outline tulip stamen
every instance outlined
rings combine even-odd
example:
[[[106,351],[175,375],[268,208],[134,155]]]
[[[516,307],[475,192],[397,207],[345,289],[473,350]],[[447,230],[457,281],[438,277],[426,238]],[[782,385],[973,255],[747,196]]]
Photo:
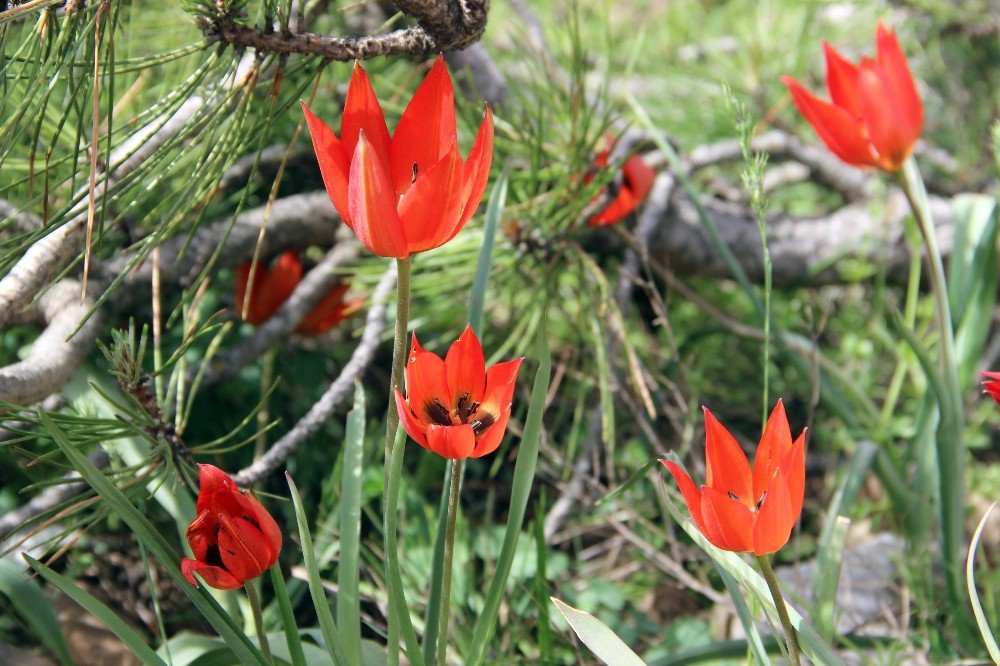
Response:
[[[443,405],[439,399],[435,398],[425,403],[425,410],[430,420],[439,425],[449,426],[453,424],[448,409]]]
[[[760,510],[763,502],[764,502],[766,495],[767,491],[765,490],[761,495],[756,504],[756,510]]]
[[[415,161],[412,165],[412,169],[411,186],[416,181],[418,174],[418,165]]]
[[[740,501],[738,495],[737,495],[731,491],[728,491],[728,494],[731,499],[735,501]]]
[[[469,424],[473,429],[476,436],[480,436],[485,431],[496,422],[495,416],[487,412],[484,412],[475,419],[469,422]]]
[[[469,393],[464,393],[456,402],[456,406],[455,411],[458,418],[461,423],[467,423],[469,418],[475,411],[478,407],[480,403],[471,400],[471,397]]]

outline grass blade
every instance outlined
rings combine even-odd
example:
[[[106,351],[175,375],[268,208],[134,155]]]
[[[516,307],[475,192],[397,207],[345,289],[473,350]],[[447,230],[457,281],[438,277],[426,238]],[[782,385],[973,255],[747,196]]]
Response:
[[[340,513],[340,558],[338,573],[337,623],[339,627],[348,664],[361,664],[359,585],[359,562],[364,441],[365,429],[365,396],[361,383],[356,383],[354,405],[347,417],[342,478]]]
[[[539,366],[536,372],[519,452],[517,457],[511,494],[509,515],[500,553],[483,607],[475,625],[470,650],[465,663],[475,666],[483,662],[486,650],[491,640],[503,595],[510,572],[528,501],[537,461],[545,403],[551,372],[551,359],[547,341],[547,327],[544,317],[538,331],[536,341]]]
[[[113,611],[94,597],[79,587],[71,580],[55,572],[30,556],[24,555],[27,562],[40,576],[64,593],[85,610],[100,620],[112,632],[127,645],[129,649],[147,665],[166,666],[165,662],[148,646],[144,639],[130,627]]]
[[[491,268],[496,232],[498,228],[507,194],[508,177],[505,170],[495,184],[486,210],[482,244],[478,257],[476,271],[470,298],[469,319],[470,324],[477,335],[481,334],[483,325],[485,296]]]
[[[25,572],[9,561],[0,559],[0,593],[8,598],[11,607],[22,619],[26,623],[33,634],[37,638],[54,654],[62,665],[73,664],[73,660],[58,620],[49,601],[45,596],[36,582],[25,577]]]
[[[768,666],[771,662],[767,655],[767,652],[751,612],[735,578],[716,562],[716,568],[732,599],[737,615],[746,634],[748,646],[758,663],[764,666]]]
[[[988,651],[994,662],[1000,664],[1000,647],[991,630],[979,597],[974,578],[975,562],[975,556],[983,530],[992,512],[998,504],[994,502],[986,512],[978,525],[971,542],[966,564],[966,572],[968,592],[973,611],[978,627]]]
[[[336,665],[346,663],[343,647],[327,599],[318,567],[306,516],[298,490],[290,475],[286,472],[285,474],[289,487],[296,517],[303,556],[303,564],[307,572],[308,585],[327,650]]]

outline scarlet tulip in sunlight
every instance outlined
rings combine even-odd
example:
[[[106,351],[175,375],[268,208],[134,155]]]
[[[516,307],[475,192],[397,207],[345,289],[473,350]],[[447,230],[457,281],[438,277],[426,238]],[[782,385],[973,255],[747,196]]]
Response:
[[[420,347],[415,334],[405,370],[407,398],[395,387],[395,398],[402,425],[408,434],[423,447],[449,459],[477,458],[494,452],[502,440],[510,415],[512,398],[518,371],[523,358],[495,364],[486,371],[483,350],[471,327],[467,327],[458,340],[452,344],[444,360]]]
[[[282,543],[282,536],[276,523],[259,501],[251,493],[240,491],[229,476],[219,468],[202,463],[199,467],[199,493],[196,506],[198,514],[187,529],[186,535],[195,558],[183,558],[181,564],[182,573],[189,582],[196,586],[195,572],[211,587],[223,590],[238,589],[247,581],[258,577],[276,562]]]
[[[493,115],[488,107],[466,161],[459,155],[452,80],[441,55],[404,110],[391,139],[380,106],[364,68],[356,62],[347,94],[339,137],[302,103],[325,186],[339,215],[368,249],[379,256],[401,258],[440,246],[456,236],[476,210],[485,191],[493,153]]]
[[[789,89],[797,107],[829,149],[847,164],[860,167],[868,166],[896,173],[911,154],[922,129],[923,119],[922,103],[906,59],[900,48],[896,35],[879,22],[876,32],[876,58],[863,57],[857,65],[848,61],[824,41],[827,69],[827,85],[832,102],[823,101],[810,93],[791,77],[783,75],[782,80]]]
[[[638,155],[633,155],[624,162],[621,171],[621,183],[615,192],[615,184],[610,185],[607,192],[602,192],[597,198],[612,195],[607,206],[588,221],[589,226],[606,226],[611,225],[623,219],[635,210],[649,194],[655,178],[655,171]],[[603,149],[594,159],[594,166],[599,169],[607,168],[611,149]],[[585,184],[593,181],[593,174],[588,174],[584,179]]]
[[[252,292],[249,301],[244,310],[247,286],[250,280],[252,262],[247,262],[236,269],[234,277],[235,307],[245,321],[256,326],[263,324],[287,301],[302,278],[302,266],[295,251],[291,249],[279,256],[270,269],[258,263],[251,288]],[[349,287],[348,283],[340,283],[333,286],[299,323],[295,331],[304,335],[318,335],[330,329],[353,314],[363,304],[359,299],[345,303],[344,299]]]
[[[987,393],[1000,405],[1000,372],[980,372],[981,375],[987,379],[982,382],[984,390]]]
[[[724,426],[705,407],[706,447],[706,484],[698,487],[684,470],[673,462],[661,459],[678,484],[695,525],[713,545],[725,550],[740,552],[749,551],[759,556],[776,552],[786,543],[801,512],[804,493],[805,470],[804,464],[806,430],[793,443],[783,404],[780,399],[768,420],[759,444],[753,468],[737,442]]]

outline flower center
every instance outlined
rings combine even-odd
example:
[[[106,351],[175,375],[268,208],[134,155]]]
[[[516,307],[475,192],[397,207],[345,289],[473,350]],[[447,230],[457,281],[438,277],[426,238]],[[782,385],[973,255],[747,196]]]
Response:
[[[425,404],[425,413],[430,421],[440,426],[454,426],[467,424],[471,426],[477,438],[496,422],[496,417],[487,411],[479,409],[480,403],[472,400],[470,393],[465,393],[456,400],[454,409],[448,410],[438,398],[434,398]]]
[[[753,512],[758,512],[761,508],[766,496],[766,489],[761,495],[754,505],[747,507]],[[733,500],[739,502],[743,502],[738,495],[731,491],[728,491],[728,496]]]

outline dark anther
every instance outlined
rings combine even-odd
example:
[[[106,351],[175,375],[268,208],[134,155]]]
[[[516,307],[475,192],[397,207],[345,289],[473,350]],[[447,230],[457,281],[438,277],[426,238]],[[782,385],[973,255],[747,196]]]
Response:
[[[452,425],[448,410],[442,404],[437,398],[435,398],[426,402],[424,408],[426,413],[430,420],[439,425]]]
[[[480,436],[491,426],[496,422],[495,417],[487,412],[480,414],[478,418],[470,422],[469,424],[473,429],[476,436]]]
[[[734,493],[732,491],[728,491],[728,494],[731,499],[735,501],[739,501],[739,497]]]
[[[462,423],[468,422],[469,416],[478,408],[479,403],[471,400],[470,394],[465,393],[457,400],[456,407],[456,413]]]
[[[411,184],[415,183],[418,173],[418,165],[415,161],[412,165],[412,171]]]
[[[758,500],[756,504],[756,507],[759,511],[766,496],[766,491],[764,491]]]
[[[213,566],[224,567],[221,557],[220,549],[218,545],[213,545],[208,548],[204,561],[206,563]]]

